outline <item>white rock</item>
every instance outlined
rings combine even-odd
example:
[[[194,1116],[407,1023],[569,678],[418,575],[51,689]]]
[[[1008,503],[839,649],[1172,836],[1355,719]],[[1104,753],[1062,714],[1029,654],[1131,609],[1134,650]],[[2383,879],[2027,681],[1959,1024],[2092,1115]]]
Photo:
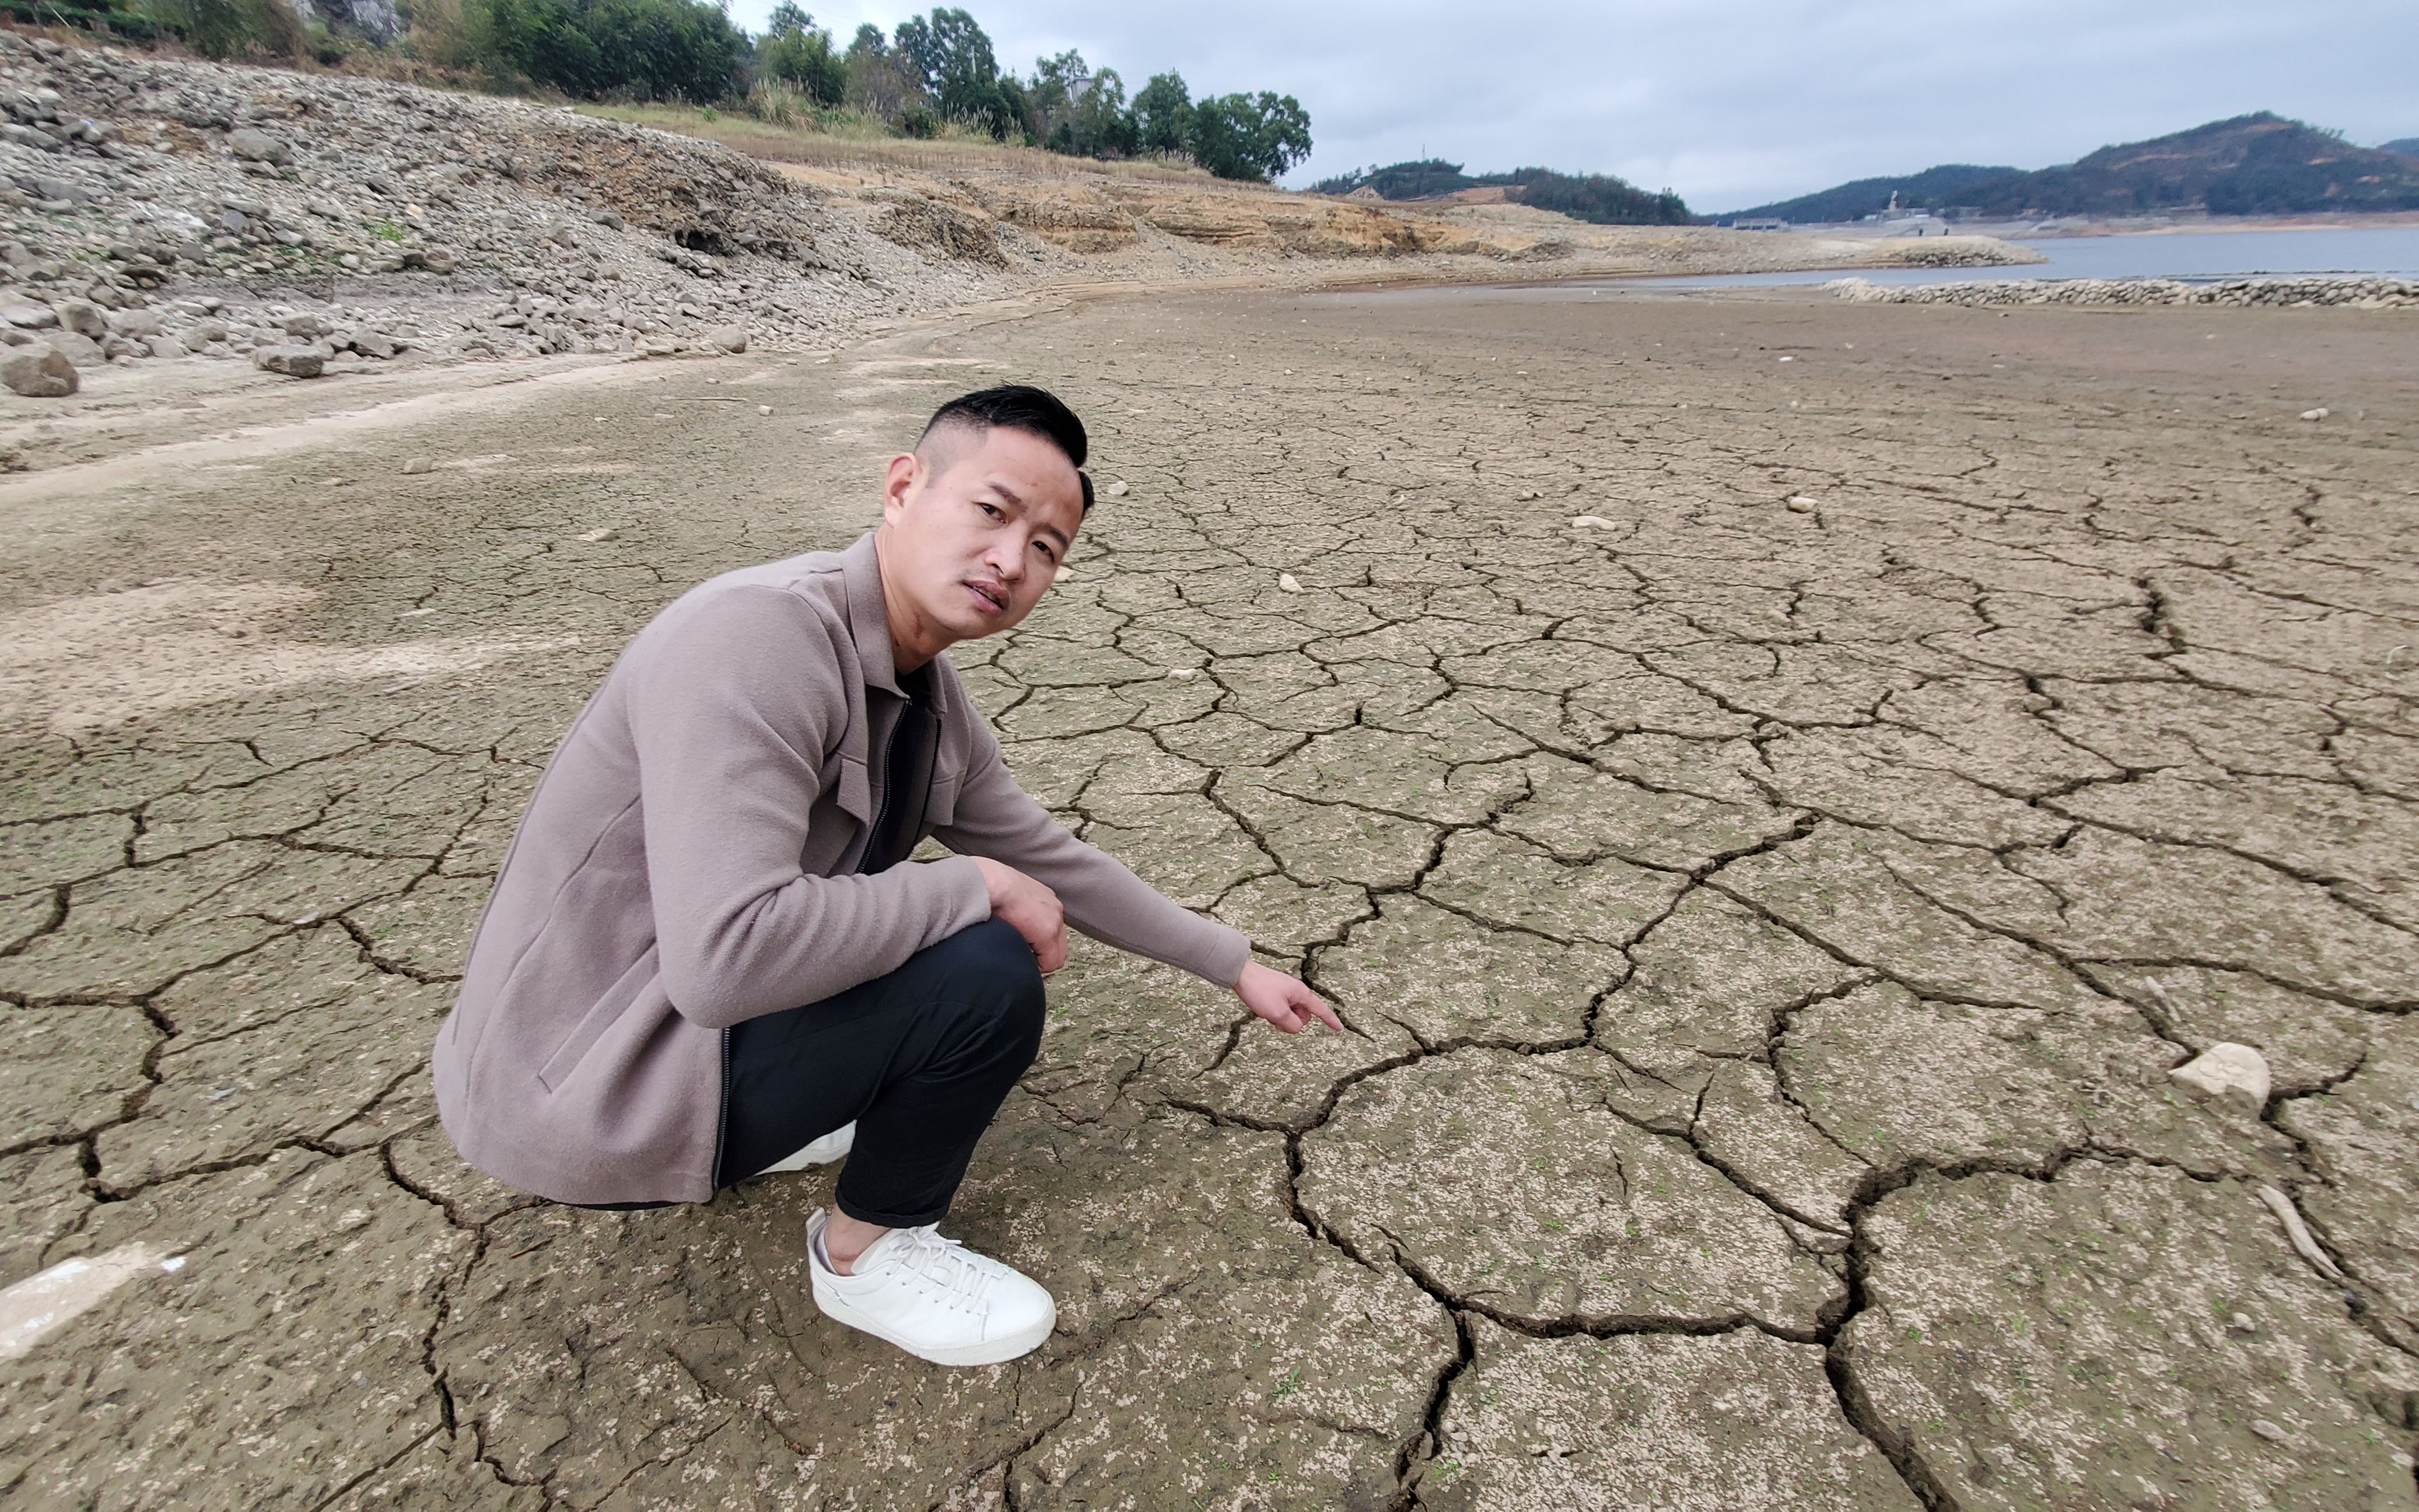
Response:
[[[1808,513],[1816,510],[1819,506],[1819,501],[1810,496],[1802,495],[1790,496],[1785,504],[1792,512]]]
[[[2330,410],[2323,406],[2302,412],[2299,418],[2306,422],[2319,422],[2329,418]]]
[[[430,458],[423,456],[416,456],[406,460],[402,471],[408,475],[424,474],[434,471],[434,465]]]
[[[1593,515],[1583,515],[1573,517],[1569,522],[1572,529],[1614,529],[1614,522],[1603,517]]]
[[[618,529],[611,527],[600,527],[579,534],[578,539],[592,543],[610,541],[618,538]]]
[[[2238,1113],[2256,1118],[2265,1106],[2272,1085],[2271,1072],[2262,1055],[2252,1047],[2231,1042],[2221,1042],[2167,1073],[2172,1081],[2202,1100],[2214,1101]]]
[[[1191,668],[1176,668],[1168,671],[1167,676],[1177,681],[1187,682],[1194,680],[1199,675],[1198,670]]]
[[[1300,594],[1304,591],[1302,586],[1295,577],[1288,573],[1281,573],[1277,580],[1279,589],[1288,594]]]
[[[764,416],[770,416],[773,412],[773,408],[769,405],[759,405],[757,409],[760,415]]]
[[[1131,486],[1126,480],[1119,479],[1112,482],[1103,489],[1105,496],[1113,498],[1122,498],[1129,493]]]
[[[164,1249],[136,1242],[99,1256],[67,1259],[0,1291],[0,1360],[14,1360],[24,1353],[41,1339],[146,1270],[156,1267],[171,1269]]]

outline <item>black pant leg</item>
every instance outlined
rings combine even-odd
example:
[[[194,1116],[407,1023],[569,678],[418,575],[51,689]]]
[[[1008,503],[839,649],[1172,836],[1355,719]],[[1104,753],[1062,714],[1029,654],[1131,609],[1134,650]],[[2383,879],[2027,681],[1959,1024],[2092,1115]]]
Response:
[[[862,1221],[900,1227],[935,1223],[945,1214],[984,1129],[1038,1051],[1044,1011],[1043,990],[1032,949],[1011,925],[990,919],[919,951],[892,972],[824,1001],[747,1021],[730,1031],[719,1185],[729,1185],[789,1156],[813,1139],[853,1120],[859,1126],[836,1197],[840,1211]]]

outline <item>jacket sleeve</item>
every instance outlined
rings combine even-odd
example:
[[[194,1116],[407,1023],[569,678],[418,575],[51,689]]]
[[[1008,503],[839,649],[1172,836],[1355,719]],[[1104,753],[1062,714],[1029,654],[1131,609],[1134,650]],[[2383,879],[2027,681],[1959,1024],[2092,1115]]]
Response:
[[[627,717],[639,763],[646,871],[663,983],[673,1005],[688,1019],[713,1028],[818,1000],[892,970],[916,951],[989,917],[988,890],[978,868],[963,858],[900,865],[874,875],[814,876],[802,872],[801,857],[810,812],[822,790],[825,752],[836,748],[848,710],[835,636],[841,633],[801,598],[776,588],[749,586],[711,594],[671,610],[629,650]]]
[[[976,746],[957,800],[952,825],[934,833],[949,849],[1009,865],[1053,888],[1059,896],[1069,921],[1083,933],[1117,948],[1186,969],[1221,986],[1233,986],[1250,958],[1250,942],[1239,932],[1189,911],[1163,896],[1110,856],[1076,838],[1014,781],[989,730],[978,728]]]

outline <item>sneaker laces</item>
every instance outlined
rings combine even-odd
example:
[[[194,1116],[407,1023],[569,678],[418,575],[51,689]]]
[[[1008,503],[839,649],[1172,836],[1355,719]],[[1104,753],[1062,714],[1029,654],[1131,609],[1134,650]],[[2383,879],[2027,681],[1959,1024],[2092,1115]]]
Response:
[[[1003,1264],[965,1249],[961,1241],[940,1235],[935,1225],[901,1230],[885,1260],[913,1274],[953,1305],[979,1308],[1008,1270]]]

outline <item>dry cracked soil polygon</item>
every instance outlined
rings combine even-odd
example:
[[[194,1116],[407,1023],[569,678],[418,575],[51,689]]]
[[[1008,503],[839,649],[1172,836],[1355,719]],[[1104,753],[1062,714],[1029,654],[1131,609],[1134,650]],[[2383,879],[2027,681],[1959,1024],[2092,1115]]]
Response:
[[[1553,290],[1133,299],[905,332],[822,363],[773,354],[543,377],[9,482],[22,547],[0,564],[1,1283],[136,1242],[172,1256],[0,1368],[0,1495],[21,1505],[398,1507],[2412,1507],[2419,1420],[2419,1196],[2411,1179],[2419,1007],[2414,384],[2398,312],[1849,305],[1802,292],[1718,299]],[[979,1153],[951,1231],[1040,1275],[1060,1301],[1058,1333],[1012,1365],[943,1372],[815,1318],[800,1242],[829,1173],[762,1178],[697,1208],[607,1214],[535,1202],[462,1167],[436,1125],[424,1059],[488,883],[551,746],[627,636],[682,588],[723,569],[853,538],[882,460],[942,397],[1009,377],[1058,387],[1090,420],[1104,495],[1061,580],[1025,627],[956,656],[1023,781],[1064,821],[1333,996],[1349,1031],[1280,1038],[1203,983],[1086,943],[1054,984],[1042,1055]],[[2194,1101],[2165,1072],[2220,1041],[2260,1049],[2274,1087],[2257,1112]]]

